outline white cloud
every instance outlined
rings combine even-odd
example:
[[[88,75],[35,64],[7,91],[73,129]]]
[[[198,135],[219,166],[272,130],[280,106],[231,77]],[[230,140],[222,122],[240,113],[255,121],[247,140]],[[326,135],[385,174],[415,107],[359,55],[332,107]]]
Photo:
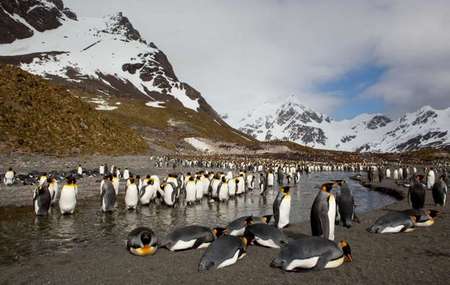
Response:
[[[323,112],[330,112],[348,99],[313,92],[316,83],[334,79],[363,64],[374,63],[386,67],[386,72],[378,83],[365,92],[362,96],[381,98],[391,107],[399,111],[411,110],[425,104],[441,107],[450,106],[450,65],[450,21],[450,1],[440,1],[278,1],[175,1],[99,0],[87,5],[85,0],[72,0],[65,3],[81,16],[100,16],[122,10],[146,39],[155,42],[168,56],[178,76],[198,89],[219,113],[241,114],[251,106],[267,100],[296,94],[307,104]]]

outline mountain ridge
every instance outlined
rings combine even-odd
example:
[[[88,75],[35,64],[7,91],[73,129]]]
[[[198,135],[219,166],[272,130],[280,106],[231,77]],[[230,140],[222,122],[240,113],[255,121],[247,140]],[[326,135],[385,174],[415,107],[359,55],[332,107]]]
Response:
[[[287,140],[321,149],[365,152],[369,151],[376,152],[395,152],[412,151],[430,147],[443,148],[450,146],[450,109],[436,110],[429,106],[424,106],[415,112],[405,114],[394,120],[383,114],[379,113],[370,114],[366,113],[360,114],[351,119],[335,120],[328,115],[317,112],[301,103],[293,95],[281,102],[267,107],[265,103],[253,110],[240,119],[228,119],[229,123],[235,127],[259,140],[265,141],[276,140]]]

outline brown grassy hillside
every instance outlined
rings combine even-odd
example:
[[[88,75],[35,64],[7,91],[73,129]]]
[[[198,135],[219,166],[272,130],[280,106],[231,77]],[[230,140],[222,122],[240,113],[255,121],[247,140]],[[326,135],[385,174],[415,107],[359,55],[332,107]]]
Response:
[[[15,151],[40,153],[61,155],[78,153],[83,154],[121,154],[142,153],[148,150],[144,140],[128,127],[112,120],[86,103],[72,95],[63,88],[11,65],[0,65],[0,151],[5,152]]]

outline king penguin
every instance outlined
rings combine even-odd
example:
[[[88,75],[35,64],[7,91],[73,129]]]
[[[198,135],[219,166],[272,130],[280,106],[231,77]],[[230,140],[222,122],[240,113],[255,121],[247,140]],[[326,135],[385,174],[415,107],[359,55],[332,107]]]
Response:
[[[334,231],[336,211],[336,204],[334,196],[330,191],[333,189],[334,182],[326,183],[322,185],[312,205],[311,212],[310,220],[311,224],[311,231],[313,236],[321,236],[330,240],[334,240]]]
[[[283,228],[287,226],[288,226],[289,222],[290,211],[291,205],[290,187],[288,186],[284,186],[282,187],[281,187],[279,192],[276,197],[273,204],[273,211],[275,223],[275,226],[279,228]]]

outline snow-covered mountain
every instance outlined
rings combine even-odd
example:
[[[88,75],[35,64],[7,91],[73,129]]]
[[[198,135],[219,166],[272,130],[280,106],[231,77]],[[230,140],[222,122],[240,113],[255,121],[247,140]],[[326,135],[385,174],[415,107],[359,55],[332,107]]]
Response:
[[[405,114],[395,121],[382,114],[362,114],[352,119],[339,121],[334,120],[328,116],[315,111],[301,104],[295,97],[291,96],[281,103],[266,102],[250,112],[241,119],[229,121],[231,125],[260,140],[288,140],[316,148],[337,150],[356,151],[395,152],[414,150],[427,147],[441,147],[450,146],[450,108],[442,110],[436,110],[426,105],[415,112]]]
[[[147,107],[163,108],[167,104],[177,104],[190,110],[208,112],[220,121],[220,118],[195,89],[178,79],[166,56],[154,43],[144,40],[128,19],[121,12],[101,18],[81,18],[64,6],[62,0],[34,0],[26,1],[0,0],[0,62],[19,65],[22,69],[49,79],[61,80],[66,82],[77,83],[92,92],[98,93],[100,97],[98,102],[102,101],[104,96],[115,95],[135,97],[147,100]]]

